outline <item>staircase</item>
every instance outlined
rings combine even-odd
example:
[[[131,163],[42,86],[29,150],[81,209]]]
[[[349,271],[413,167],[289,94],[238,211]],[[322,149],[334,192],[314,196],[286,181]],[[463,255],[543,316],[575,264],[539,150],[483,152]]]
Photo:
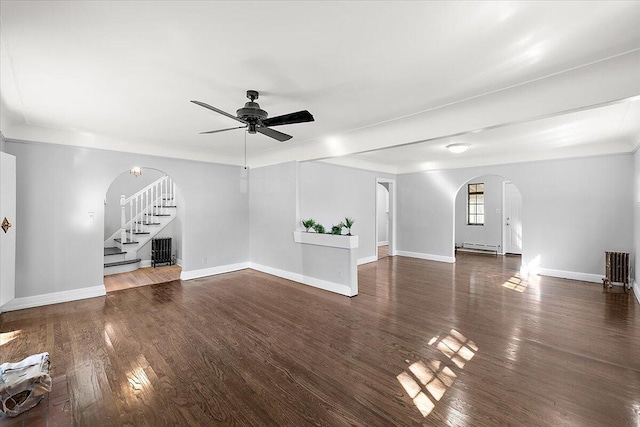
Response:
[[[171,178],[165,175],[128,198],[122,195],[120,200],[121,212],[121,228],[104,241],[104,275],[109,275],[137,270],[140,266],[141,260],[138,256],[137,252],[171,222],[176,218],[177,213],[175,184]]]

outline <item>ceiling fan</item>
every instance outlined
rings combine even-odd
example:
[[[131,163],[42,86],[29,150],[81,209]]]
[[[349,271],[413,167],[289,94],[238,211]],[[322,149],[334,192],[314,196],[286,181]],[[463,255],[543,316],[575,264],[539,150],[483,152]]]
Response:
[[[203,132],[200,134],[208,134],[222,132],[235,129],[246,128],[250,134],[260,133],[264,135],[275,139],[281,142],[285,142],[293,137],[289,135],[270,128],[276,126],[315,121],[313,116],[306,110],[296,112],[270,118],[268,118],[268,113],[260,108],[260,105],[255,101],[259,96],[258,91],[252,90],[247,90],[247,97],[250,101],[245,103],[244,107],[237,110],[237,116],[233,115],[203,102],[191,100],[191,102],[243,123],[243,126],[222,129]]]

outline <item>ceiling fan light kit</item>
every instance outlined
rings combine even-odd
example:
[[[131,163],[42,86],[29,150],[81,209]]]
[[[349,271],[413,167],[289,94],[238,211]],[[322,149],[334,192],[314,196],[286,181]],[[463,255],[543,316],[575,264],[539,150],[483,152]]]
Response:
[[[270,127],[315,121],[313,117],[307,110],[300,111],[271,118],[268,118],[268,114],[265,110],[261,109],[259,104],[255,100],[259,98],[259,92],[255,90],[248,90],[246,95],[249,100],[243,107],[237,110],[235,116],[203,102],[191,100],[191,102],[233,119],[244,124],[241,126],[203,132],[200,134],[206,134],[222,132],[235,129],[246,128],[248,133],[252,134],[259,133],[282,142],[288,141],[292,136],[270,128]]]

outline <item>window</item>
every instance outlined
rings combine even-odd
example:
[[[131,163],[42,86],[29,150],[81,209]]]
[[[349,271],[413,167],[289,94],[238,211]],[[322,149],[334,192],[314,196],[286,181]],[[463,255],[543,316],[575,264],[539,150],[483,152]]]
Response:
[[[473,184],[468,184],[468,218],[467,225],[484,225],[484,183],[475,183]]]

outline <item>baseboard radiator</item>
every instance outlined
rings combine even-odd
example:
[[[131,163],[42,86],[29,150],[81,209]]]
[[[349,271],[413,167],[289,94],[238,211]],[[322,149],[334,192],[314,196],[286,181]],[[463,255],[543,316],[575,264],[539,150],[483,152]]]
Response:
[[[476,251],[489,252],[495,252],[496,256],[499,253],[500,245],[495,245],[479,243],[465,242],[464,241],[462,248],[464,249]]]
[[[621,252],[605,252],[605,278],[603,278],[603,287],[609,286],[610,288],[612,283],[622,283],[625,293],[630,284],[630,272],[629,253]]]
[[[171,243],[171,238],[160,238],[156,239],[152,239],[151,259],[152,267],[156,267],[156,265],[161,264],[167,264],[172,265],[173,263]]]

